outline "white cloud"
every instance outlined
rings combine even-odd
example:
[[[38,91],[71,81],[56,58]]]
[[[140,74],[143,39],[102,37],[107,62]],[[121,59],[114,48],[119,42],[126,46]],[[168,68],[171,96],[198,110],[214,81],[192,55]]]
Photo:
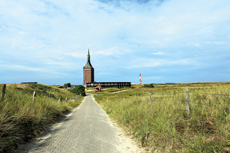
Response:
[[[151,54],[158,55],[164,55],[166,53],[160,52],[156,52],[158,53],[153,53]]]
[[[80,71],[86,60],[88,47],[90,49],[91,55],[96,57],[105,56],[107,61],[115,60],[114,56],[118,57],[114,63],[128,63],[132,68],[149,67],[155,67],[163,65],[177,64],[196,63],[191,60],[186,61],[187,57],[203,55],[208,54],[213,57],[219,56],[219,50],[223,55],[228,54],[230,46],[230,16],[229,18],[230,10],[229,0],[211,0],[195,0],[191,1],[177,0],[170,0],[161,2],[153,0],[142,4],[132,1],[120,0],[119,4],[108,3],[104,3],[94,0],[80,0],[74,1],[70,0],[64,1],[59,0],[41,1],[37,0],[24,2],[22,1],[6,1],[0,0],[0,53],[8,58],[9,61],[17,65],[12,59],[17,60],[25,59],[31,65],[26,67],[20,66],[16,66],[17,68],[35,72],[48,72],[52,68],[55,72],[59,68],[65,67],[70,70],[76,68]],[[166,56],[155,56],[155,60],[148,57],[150,54],[157,55],[170,55],[170,60],[161,58]],[[133,56],[127,59],[126,55]],[[117,67],[118,65],[111,64],[111,66]],[[203,63],[202,58],[198,62]],[[158,52],[151,53],[156,49]],[[43,64],[38,65],[39,61]],[[124,62],[122,58],[126,58]]]
[[[26,66],[13,64],[8,64],[10,65],[4,65],[4,68],[8,70],[19,71],[26,71],[41,72],[48,72],[44,70],[45,69],[39,68]]]
[[[198,64],[196,59],[178,59],[174,60],[170,59],[164,59],[148,58],[140,58],[135,60],[134,60],[127,64],[125,67],[129,69],[142,68],[147,67],[151,67],[168,66],[185,65],[192,64],[196,65]]]
[[[150,3],[140,5],[139,3],[128,1],[120,1],[119,6],[99,2],[92,0],[74,2],[70,1],[50,1],[49,3],[40,1],[34,1],[29,3],[3,2],[4,9],[1,13],[6,24],[13,34],[1,40],[11,46],[25,50],[33,50],[33,52],[46,52],[47,49],[55,51],[60,50],[60,55],[65,54],[78,57],[80,53],[89,47],[93,50],[105,50],[114,46],[120,47],[121,42],[126,44],[135,43],[153,46],[170,46],[179,41],[185,42],[196,43],[205,39],[207,40],[206,36],[210,36],[219,32],[214,29],[230,19],[226,15],[230,13],[228,7],[223,4],[228,2],[226,0],[221,3],[218,1],[201,1],[197,0],[193,1],[163,1],[161,5],[157,6],[158,1],[151,1]],[[15,36],[15,32],[22,34],[24,36]],[[195,38],[197,42],[193,42]],[[108,54],[112,54],[110,50]]]
[[[195,43],[194,46],[199,47],[200,45],[201,44]]]
[[[142,80],[146,81],[145,80],[158,80],[163,78],[159,76],[157,76],[145,77],[143,74],[142,79]],[[149,82],[150,81],[148,81],[148,82]]]
[[[24,73],[27,75],[23,76],[26,78],[29,76],[27,76],[28,74],[34,76],[39,77],[37,76],[44,78],[62,78],[64,76],[69,76],[70,74],[60,71],[60,67],[59,69],[56,69],[48,67],[33,67],[21,65],[13,64],[6,64],[1,66],[4,66],[0,69],[3,71],[7,71],[19,72],[20,76],[17,76],[23,78],[23,77],[22,77]]]
[[[120,55],[130,52],[129,50],[120,48],[121,47],[116,46],[114,47],[112,47],[104,50],[100,50],[95,52],[93,52],[93,54],[100,55],[109,56],[113,55],[114,56]]]

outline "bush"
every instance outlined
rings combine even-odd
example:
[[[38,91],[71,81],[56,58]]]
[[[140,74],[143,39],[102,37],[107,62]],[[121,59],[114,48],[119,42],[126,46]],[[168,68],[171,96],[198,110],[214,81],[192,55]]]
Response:
[[[71,92],[78,94],[78,95],[81,94],[82,96],[86,96],[85,91],[85,87],[83,85],[79,85],[70,91],[73,91]]]
[[[64,88],[71,87],[71,84],[70,83],[66,83],[65,85],[64,83]]]
[[[154,88],[153,84],[151,83],[149,84],[144,84],[144,87]]]

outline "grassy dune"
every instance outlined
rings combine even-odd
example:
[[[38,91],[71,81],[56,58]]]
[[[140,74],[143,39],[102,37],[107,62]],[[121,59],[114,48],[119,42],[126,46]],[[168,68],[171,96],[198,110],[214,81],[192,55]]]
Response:
[[[56,118],[63,115],[63,113],[70,111],[73,108],[80,104],[83,97],[80,98],[75,101],[69,101],[66,103],[64,99],[62,102],[58,102],[58,98],[61,96],[64,98],[73,98],[77,95],[66,90],[60,89],[54,86],[50,86],[39,84],[34,84],[24,88],[20,88],[13,86],[7,86],[4,101],[0,101],[0,152],[13,151],[19,145],[44,132],[45,126],[50,123]],[[37,93],[34,103],[32,100],[34,89]],[[0,89],[3,89],[3,84],[0,84]],[[48,98],[49,94],[51,94],[52,98]]]
[[[230,90],[230,83],[189,83],[185,84],[181,83],[179,84],[155,84],[153,88],[144,88],[139,85],[136,85],[132,88],[126,89],[127,91],[114,94],[102,92],[94,96],[96,100],[112,118],[116,120],[129,134],[138,139],[141,145],[149,148],[152,152],[156,151],[163,152],[230,152]],[[185,88],[189,89],[190,103],[190,114],[187,113],[185,103],[186,103]],[[149,100],[149,93],[151,93],[151,104]]]

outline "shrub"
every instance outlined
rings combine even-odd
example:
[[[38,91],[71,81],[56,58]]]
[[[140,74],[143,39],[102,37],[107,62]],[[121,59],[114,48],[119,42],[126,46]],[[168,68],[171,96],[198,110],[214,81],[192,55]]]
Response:
[[[73,91],[71,92],[78,94],[78,95],[81,94],[83,96],[87,95],[85,93],[85,87],[83,85],[79,85],[70,91]]]
[[[64,88],[71,87],[71,84],[70,83],[66,83],[65,85],[64,83]]]
[[[149,84],[144,84],[144,87],[154,88],[153,84],[151,83]]]

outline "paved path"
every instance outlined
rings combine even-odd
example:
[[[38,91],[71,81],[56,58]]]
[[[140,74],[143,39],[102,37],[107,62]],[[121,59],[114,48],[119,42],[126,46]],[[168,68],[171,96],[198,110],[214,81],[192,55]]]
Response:
[[[24,151],[22,152],[37,153],[96,153],[116,153],[121,152],[117,149],[119,149],[120,142],[117,136],[116,129],[109,123],[107,115],[104,111],[94,100],[92,95],[87,95],[82,103],[72,114],[67,120],[63,121],[61,125],[50,132],[50,134],[46,135],[46,139],[43,138],[36,147],[28,151]]]

